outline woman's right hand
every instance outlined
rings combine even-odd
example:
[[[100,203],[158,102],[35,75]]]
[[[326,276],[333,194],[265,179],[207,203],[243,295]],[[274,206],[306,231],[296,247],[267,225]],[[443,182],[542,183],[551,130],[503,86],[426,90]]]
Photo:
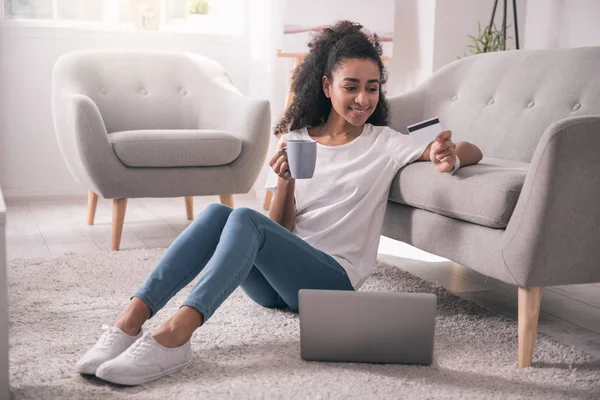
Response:
[[[287,153],[283,148],[286,144],[286,142],[280,142],[278,150],[270,160],[269,164],[272,169],[277,175],[283,179],[288,181],[292,179],[288,164]]]

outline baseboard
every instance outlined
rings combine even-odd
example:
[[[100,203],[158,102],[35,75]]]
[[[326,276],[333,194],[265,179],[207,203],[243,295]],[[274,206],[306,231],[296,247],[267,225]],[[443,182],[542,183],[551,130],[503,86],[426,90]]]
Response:
[[[87,202],[87,194],[63,194],[49,195],[18,195],[14,196],[8,195],[5,198],[7,205],[16,205],[28,203],[48,203],[71,202]]]
[[[87,202],[88,196],[87,192],[73,193],[25,193],[21,190],[4,190],[3,188],[4,198],[7,205],[16,205],[28,203],[48,203],[71,202]],[[264,197],[264,190],[256,189],[251,189],[251,191],[244,195],[253,196],[262,201]]]
[[[32,188],[32,189],[21,187],[2,187],[2,191],[7,204],[15,204],[29,202],[51,202],[87,200],[87,189],[75,187],[65,190],[55,190],[43,188]]]

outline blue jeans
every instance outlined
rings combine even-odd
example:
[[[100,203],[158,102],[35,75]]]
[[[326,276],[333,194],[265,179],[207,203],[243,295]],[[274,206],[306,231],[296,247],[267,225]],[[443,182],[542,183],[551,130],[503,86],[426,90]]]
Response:
[[[263,214],[248,208],[233,209],[220,204],[210,204],[198,217],[171,245],[145,281],[133,296],[140,298],[149,306],[153,315],[165,305],[177,292],[188,284],[204,269],[204,274],[200,277],[183,305],[195,308],[203,315],[203,321],[207,321],[227,297],[240,285],[245,293],[255,302],[264,307],[298,309],[298,290],[304,289],[354,290],[345,271],[330,255],[315,248]]]

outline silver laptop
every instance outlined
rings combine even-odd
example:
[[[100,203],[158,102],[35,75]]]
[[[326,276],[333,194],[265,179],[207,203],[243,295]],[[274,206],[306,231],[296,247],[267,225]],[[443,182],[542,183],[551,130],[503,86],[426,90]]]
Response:
[[[304,289],[299,291],[299,308],[301,356],[304,360],[352,362],[414,364],[430,365],[433,357],[435,322],[437,298],[434,294],[390,292],[361,292],[334,290],[310,290]]]

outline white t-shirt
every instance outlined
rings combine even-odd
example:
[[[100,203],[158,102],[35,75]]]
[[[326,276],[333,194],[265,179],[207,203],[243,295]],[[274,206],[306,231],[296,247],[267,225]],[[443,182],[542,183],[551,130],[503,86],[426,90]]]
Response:
[[[317,160],[313,178],[295,180],[296,224],[292,232],[314,247],[330,255],[345,269],[354,288],[358,289],[374,270],[388,196],[392,180],[400,168],[418,159],[428,145],[415,145],[409,135],[399,133],[388,127],[365,124],[363,131],[359,136],[350,142],[336,146],[317,145]],[[311,139],[306,128],[286,133],[280,138],[280,142],[292,139]],[[276,187],[278,176],[271,170],[267,180],[266,188],[273,191]]]

